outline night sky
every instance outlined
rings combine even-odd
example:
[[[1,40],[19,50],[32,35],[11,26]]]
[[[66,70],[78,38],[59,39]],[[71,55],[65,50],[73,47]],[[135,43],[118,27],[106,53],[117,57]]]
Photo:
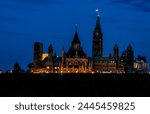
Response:
[[[63,45],[66,51],[68,51],[75,32],[75,24],[79,25],[78,26],[78,32],[81,42],[81,44],[84,49],[85,53],[90,57],[92,53],[92,36],[93,32],[96,22],[96,14],[95,9],[98,8],[102,11],[100,13],[101,21],[101,25],[104,36],[104,55],[107,56],[113,52],[113,46],[117,43],[119,46],[120,56],[123,50],[125,50],[129,43],[133,46],[135,56],[140,55],[146,56],[149,63],[150,61],[150,1],[148,0],[0,0],[0,64],[0,69],[5,71],[13,68],[13,64],[18,61],[21,67],[26,70],[27,68],[27,64],[33,62],[33,43],[37,41],[43,42],[44,46],[44,52],[47,52],[48,45],[52,44],[54,48],[54,52],[61,57],[61,52]]]

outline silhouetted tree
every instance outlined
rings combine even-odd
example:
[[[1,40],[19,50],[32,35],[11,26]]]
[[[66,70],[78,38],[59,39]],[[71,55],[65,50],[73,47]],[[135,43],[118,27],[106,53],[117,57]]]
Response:
[[[13,73],[21,73],[25,72],[25,71],[21,69],[20,65],[19,65],[17,61],[14,65]]]

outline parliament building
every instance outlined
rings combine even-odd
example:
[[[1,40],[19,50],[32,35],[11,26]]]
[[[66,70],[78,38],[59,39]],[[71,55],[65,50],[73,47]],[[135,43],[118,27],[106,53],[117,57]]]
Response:
[[[43,44],[39,42],[35,42],[34,45],[34,59],[33,63],[29,64],[29,69],[31,73],[130,73],[134,71],[134,52],[132,46],[129,44],[125,51],[123,51],[121,56],[119,58],[119,48],[117,44],[116,43],[113,49],[113,55],[105,56],[103,56],[103,34],[101,28],[100,21],[100,17],[101,16],[97,15],[96,25],[93,33],[92,52],[92,57],[88,57],[84,51],[84,50],[81,44],[77,29],[76,29],[73,40],[72,39],[71,45],[68,51],[65,51],[63,47],[62,52],[62,57],[59,57],[53,53],[53,46],[49,45],[48,49],[48,53],[43,53]]]

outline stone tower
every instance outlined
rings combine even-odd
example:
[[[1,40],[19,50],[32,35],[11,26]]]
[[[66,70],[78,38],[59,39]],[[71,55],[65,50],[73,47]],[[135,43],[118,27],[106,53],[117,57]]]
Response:
[[[103,35],[100,24],[100,19],[99,10],[95,10],[98,12],[97,17],[96,26],[93,33],[93,40],[92,53],[92,57],[102,57],[103,55]]]
[[[133,67],[134,59],[134,52],[132,47],[130,43],[127,48],[127,58],[126,62],[127,64],[127,72],[129,72],[129,73],[133,71]]]
[[[41,61],[43,52],[43,44],[39,42],[35,42],[34,45],[34,63],[35,67],[40,67],[41,63],[40,65]]]

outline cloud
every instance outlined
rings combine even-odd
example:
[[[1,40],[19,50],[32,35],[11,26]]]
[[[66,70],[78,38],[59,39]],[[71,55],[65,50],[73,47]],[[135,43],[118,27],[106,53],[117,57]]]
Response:
[[[132,6],[134,8],[136,8],[136,10],[140,10],[146,12],[150,12],[150,0],[115,0],[115,4],[116,3],[126,4]]]

